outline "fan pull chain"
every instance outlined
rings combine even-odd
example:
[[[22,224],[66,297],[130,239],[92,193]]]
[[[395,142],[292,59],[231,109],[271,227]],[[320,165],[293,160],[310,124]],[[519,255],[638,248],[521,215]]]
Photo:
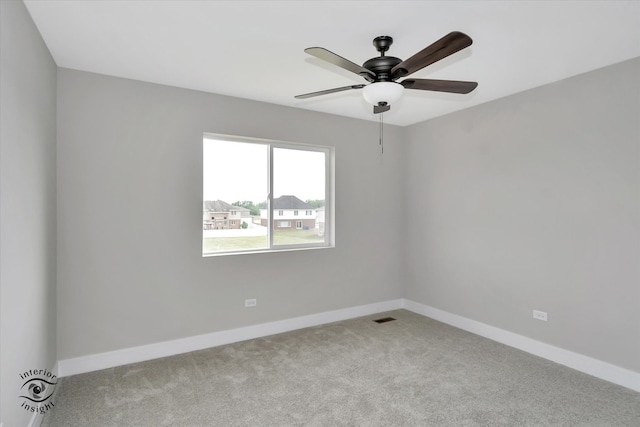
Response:
[[[383,143],[384,139],[383,128],[384,125],[383,120],[383,114],[385,113],[380,113],[379,117],[379,143],[381,150],[381,154],[385,153],[384,152],[384,147]]]

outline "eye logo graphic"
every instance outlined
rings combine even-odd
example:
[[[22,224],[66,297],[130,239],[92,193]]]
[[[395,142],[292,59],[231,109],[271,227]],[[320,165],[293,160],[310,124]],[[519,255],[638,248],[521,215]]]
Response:
[[[47,370],[30,370],[19,375],[23,380],[27,380],[22,384],[20,398],[24,399],[21,405],[25,410],[33,412],[43,413],[54,406],[53,401],[46,402],[52,397],[55,390],[55,386],[58,382],[55,382],[56,376]]]
[[[57,383],[51,383],[43,379],[31,379],[23,385],[22,390],[26,389],[28,396],[20,396],[20,397],[28,399],[36,403],[42,402],[48,399],[53,392],[53,389],[49,395],[45,395],[48,390],[48,385],[54,386]]]

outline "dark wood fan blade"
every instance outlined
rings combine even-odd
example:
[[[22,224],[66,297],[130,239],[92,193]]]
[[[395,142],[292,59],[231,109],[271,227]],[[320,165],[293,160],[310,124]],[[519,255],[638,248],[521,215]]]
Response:
[[[406,60],[393,67],[391,71],[392,79],[396,79],[402,77],[407,76],[452,54],[464,49],[472,44],[472,39],[464,33],[455,31],[448,34],[442,38]]]
[[[315,92],[298,95],[295,96],[296,99],[303,99],[334,93],[344,91],[352,89],[360,89],[364,87],[364,84],[360,84],[358,85],[354,85],[336,88]]]
[[[378,105],[373,107],[373,113],[375,114],[379,114],[390,110],[390,105]]]
[[[361,75],[371,82],[376,77],[375,73],[332,52],[326,49],[319,47],[311,47],[304,50],[307,53],[311,55],[354,73]]]
[[[477,82],[443,80],[442,80],[424,79],[408,79],[399,83],[407,89],[413,89],[453,93],[466,94],[471,92],[478,86]]]

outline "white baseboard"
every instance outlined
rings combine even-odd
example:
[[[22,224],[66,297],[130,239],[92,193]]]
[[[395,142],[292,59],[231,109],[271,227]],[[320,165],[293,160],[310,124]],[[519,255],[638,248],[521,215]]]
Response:
[[[34,412],[34,414],[32,416],[28,425],[28,427],[40,427],[41,424],[44,416],[38,413]]]
[[[623,368],[577,353],[547,344],[527,337],[406,299],[400,299],[326,312],[196,336],[75,358],[58,361],[52,372],[60,377],[73,375],[194,351],[329,323],[402,308],[518,349],[627,388],[640,392],[640,373]],[[41,420],[35,425],[33,420],[29,427],[38,427]]]
[[[636,372],[574,352],[557,347],[517,334],[422,304],[405,299],[402,306],[408,310],[434,319],[486,338],[524,351],[593,376],[633,390],[640,392],[640,373]]]
[[[320,313],[272,322],[244,327],[147,345],[113,351],[57,361],[58,377],[69,376],[169,356],[262,337],[295,330],[402,308],[405,300],[399,299],[389,301]]]

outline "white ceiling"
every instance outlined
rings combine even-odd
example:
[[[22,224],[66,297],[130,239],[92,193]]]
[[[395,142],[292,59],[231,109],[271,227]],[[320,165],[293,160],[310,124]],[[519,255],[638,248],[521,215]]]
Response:
[[[303,48],[315,46],[323,47],[359,64],[378,55],[371,40],[378,35],[391,35],[395,42],[387,54],[405,59],[453,30],[462,31],[475,40],[472,46],[416,73],[411,77],[478,81],[480,86],[471,94],[463,95],[408,90],[384,117],[386,123],[408,125],[632,58],[640,56],[640,1],[264,1],[184,1],[26,0],[26,5],[58,65],[63,67],[227,95],[368,120],[377,120],[357,89],[305,100],[295,100],[293,95],[366,82],[361,77],[305,54]]]

